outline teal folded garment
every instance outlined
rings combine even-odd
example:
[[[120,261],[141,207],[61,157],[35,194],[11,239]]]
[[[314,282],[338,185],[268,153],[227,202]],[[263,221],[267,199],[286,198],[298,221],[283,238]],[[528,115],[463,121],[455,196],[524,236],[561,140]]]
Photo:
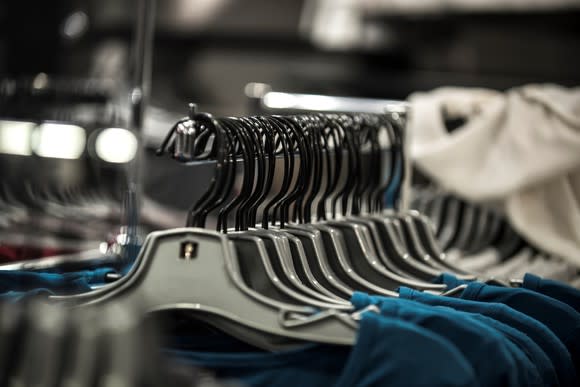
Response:
[[[580,314],[568,305],[545,295],[521,288],[508,288],[488,285],[477,282],[468,284],[466,289],[461,294],[462,299],[477,301],[502,303],[535,319],[546,325],[562,342],[567,348],[573,360],[577,375],[580,375]]]
[[[558,281],[542,278],[527,272],[524,277],[522,287],[529,290],[551,297],[568,305],[580,313],[580,290],[574,288],[568,285]]]
[[[579,358],[575,355],[576,347],[574,338],[578,333],[578,329],[574,328],[575,318],[570,312],[575,313],[570,307],[554,299],[522,289],[505,288],[477,283],[470,283],[470,292],[463,292],[459,298],[437,296],[403,287],[398,290],[401,298],[411,299],[425,304],[449,306],[457,310],[483,314],[495,319],[523,332],[538,344],[551,360],[558,374],[560,384],[564,386],[579,386],[579,381],[577,372]],[[517,298],[501,297],[489,297],[489,293],[484,292],[485,298],[480,298],[473,292],[482,286],[498,293],[511,294]],[[451,275],[446,275],[439,278],[450,287],[454,287],[458,280]],[[558,318],[559,314],[553,316],[545,309],[552,306],[561,311],[563,315]],[[530,293],[534,295],[539,297],[530,297]],[[524,298],[516,299],[523,294]]]
[[[4,299],[10,295],[7,293],[20,294],[27,292],[42,289],[53,294],[62,295],[73,294],[85,292],[92,290],[92,286],[106,283],[106,274],[117,272],[111,268],[97,268],[99,269],[62,273],[33,272],[25,271],[0,271],[0,294],[4,294]]]
[[[362,387],[381,386],[478,386],[473,369],[459,351],[447,340],[427,330],[413,324],[367,312],[361,319],[355,347],[312,344],[307,345],[301,349],[281,352],[211,352],[207,346],[209,341],[203,343],[204,351],[196,351],[191,348],[192,343],[188,343],[190,350],[177,350],[169,349],[164,352],[177,361],[209,370],[222,380],[231,379],[252,387],[336,386],[347,387],[358,386]],[[219,347],[223,349],[224,341],[220,340]]]
[[[443,337],[451,342],[471,364],[476,374],[480,386],[499,386],[544,385],[537,369],[521,350],[495,330],[464,313],[458,312],[450,308],[434,308],[413,301],[390,297],[372,296],[356,291],[351,298],[352,304],[358,309],[373,305],[378,306],[383,316],[402,320],[419,326]]]

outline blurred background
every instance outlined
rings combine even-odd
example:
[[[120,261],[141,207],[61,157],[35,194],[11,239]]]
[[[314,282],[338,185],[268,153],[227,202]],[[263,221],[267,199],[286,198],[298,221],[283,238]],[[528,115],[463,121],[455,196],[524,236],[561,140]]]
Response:
[[[263,0],[168,0],[157,3],[152,95],[152,105],[181,112],[185,101],[196,101],[205,109],[225,114],[239,114],[248,111],[243,89],[248,82],[265,82],[277,89],[356,96],[404,98],[412,91],[431,89],[440,85],[481,86],[502,89],[526,83],[551,81],[564,85],[576,85],[578,81],[580,27],[577,23],[580,3],[574,0],[518,1],[455,1],[337,0],[281,0],[274,2]],[[109,80],[118,81],[126,78],[130,63],[130,52],[137,9],[135,1],[57,1],[45,4],[25,0],[16,2],[3,2],[0,9],[2,35],[0,71],[4,77],[33,77],[40,73],[55,77]],[[114,82],[108,85],[115,89],[119,84]]]
[[[54,232],[97,240],[111,232],[110,224],[128,223],[122,209],[131,185],[138,180],[151,203],[179,210],[174,217],[167,211],[154,218],[152,227],[183,224],[183,210],[195,201],[211,172],[211,167],[201,167],[194,173],[169,159],[155,157],[153,152],[176,119],[187,114],[187,103],[196,102],[201,110],[220,116],[255,113],[261,107],[254,98],[269,89],[288,92],[403,100],[411,93],[447,85],[491,88],[501,90],[528,83],[554,82],[567,87],[580,84],[580,0],[505,1],[297,0],[159,0],[156,6],[150,91],[143,128],[133,127],[129,94],[139,58],[135,51],[138,2],[109,0],[58,0],[47,2],[24,0],[0,2],[0,174],[2,181],[3,222],[11,231],[40,224]],[[139,171],[135,172],[134,163],[139,157],[139,149],[144,149]]]

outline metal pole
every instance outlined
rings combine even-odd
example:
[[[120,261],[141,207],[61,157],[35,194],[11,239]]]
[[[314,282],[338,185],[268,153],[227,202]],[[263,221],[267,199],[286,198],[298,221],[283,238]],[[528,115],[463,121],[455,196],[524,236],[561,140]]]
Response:
[[[134,35],[134,42],[131,67],[129,100],[130,106],[129,128],[137,137],[141,146],[143,139],[143,129],[144,119],[150,95],[155,21],[156,0],[137,0],[137,11]],[[126,259],[134,259],[138,252],[139,243],[138,228],[141,191],[141,171],[144,160],[142,147],[140,146],[135,158],[129,167],[128,176],[128,186],[124,208],[126,231],[124,255]]]
[[[140,133],[143,128],[143,122],[146,107],[149,101],[150,91],[153,49],[153,42],[155,22],[155,16],[156,0],[137,0],[138,5],[135,29],[134,48],[131,81],[130,101],[132,106],[130,125],[131,129]]]

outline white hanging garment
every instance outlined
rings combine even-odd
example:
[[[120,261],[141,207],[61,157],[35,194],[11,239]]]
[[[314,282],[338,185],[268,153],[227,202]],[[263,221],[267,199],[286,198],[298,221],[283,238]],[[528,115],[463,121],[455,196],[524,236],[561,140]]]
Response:
[[[416,93],[410,96],[411,114],[408,124],[411,155],[418,168],[445,188],[471,201],[491,201],[501,204],[513,227],[522,235],[541,248],[580,266],[580,88],[566,88],[548,84],[532,85],[511,89],[504,93],[484,89],[442,88],[426,93]],[[444,117],[465,117],[466,123],[450,134],[444,125]]]

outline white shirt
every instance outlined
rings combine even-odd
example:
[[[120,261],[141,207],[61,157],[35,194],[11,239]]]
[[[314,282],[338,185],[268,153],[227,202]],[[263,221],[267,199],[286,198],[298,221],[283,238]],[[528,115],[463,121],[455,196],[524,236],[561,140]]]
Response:
[[[553,85],[528,85],[503,93],[482,89],[441,88],[428,93],[417,93],[410,96],[411,113],[408,125],[410,140],[410,153],[418,168],[445,188],[471,201],[492,201],[500,204],[513,227],[522,235],[540,248],[580,266],[580,88],[568,89]],[[452,116],[464,116],[468,118],[467,123],[452,133],[448,133],[443,124],[443,111]]]

